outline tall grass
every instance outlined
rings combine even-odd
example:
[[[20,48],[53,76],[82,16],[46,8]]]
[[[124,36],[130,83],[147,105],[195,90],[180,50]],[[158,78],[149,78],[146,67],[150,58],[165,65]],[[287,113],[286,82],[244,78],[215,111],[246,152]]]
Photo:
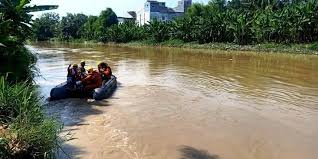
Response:
[[[309,49],[313,50],[318,51],[318,42],[316,42],[312,44],[309,46]]]
[[[59,139],[58,135],[60,128],[59,123],[53,119],[46,117],[41,106],[35,89],[32,85],[25,83],[9,84],[4,77],[0,77],[0,153],[1,159],[12,158],[54,158],[55,153],[59,146]]]

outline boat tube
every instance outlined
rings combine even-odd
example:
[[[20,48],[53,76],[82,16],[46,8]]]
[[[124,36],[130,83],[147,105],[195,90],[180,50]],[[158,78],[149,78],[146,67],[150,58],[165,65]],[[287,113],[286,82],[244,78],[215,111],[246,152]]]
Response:
[[[110,80],[109,80],[100,87],[95,89],[91,92],[82,92],[78,90],[73,91],[75,90],[70,89],[70,84],[69,84],[66,82],[62,83],[51,90],[50,95],[50,99],[53,100],[57,100],[71,98],[83,98],[88,97],[92,98],[96,100],[102,100],[108,98],[113,93],[117,86],[117,78],[114,76],[112,76]]]

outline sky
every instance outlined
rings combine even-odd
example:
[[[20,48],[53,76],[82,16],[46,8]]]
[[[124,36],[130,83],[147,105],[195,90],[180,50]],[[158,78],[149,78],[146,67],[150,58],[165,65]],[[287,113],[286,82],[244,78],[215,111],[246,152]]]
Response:
[[[59,13],[61,17],[62,16],[66,15],[66,13],[82,13],[88,15],[99,15],[99,13],[103,10],[107,8],[112,8],[118,16],[125,16],[128,10],[129,11],[137,11],[141,9],[146,1],[147,0],[32,0],[30,4],[43,5],[59,5],[59,8],[55,10],[45,12],[54,12]],[[168,7],[176,7],[177,5],[178,0],[157,0],[162,2],[166,2]],[[206,3],[210,0],[193,0],[193,2],[202,3]],[[44,12],[39,12],[34,14],[36,18],[37,17],[43,13],[46,13]]]

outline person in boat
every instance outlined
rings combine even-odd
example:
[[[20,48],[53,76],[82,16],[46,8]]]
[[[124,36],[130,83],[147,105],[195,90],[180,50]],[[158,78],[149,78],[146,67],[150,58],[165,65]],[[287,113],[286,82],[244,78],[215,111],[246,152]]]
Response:
[[[84,79],[87,75],[85,67],[86,64],[85,61],[81,61],[80,65],[79,72],[81,79]]]
[[[69,65],[67,71],[68,72],[67,75],[67,83],[70,84],[75,85],[76,82],[79,78],[78,69],[78,65],[76,64],[72,65]]]
[[[111,79],[112,73],[112,71],[108,64],[104,62],[102,62],[98,65],[98,69],[100,73],[102,78],[103,84],[107,82],[107,81]]]
[[[93,68],[89,68],[91,69],[88,69],[88,74],[85,78],[81,80],[81,83],[84,87],[84,91],[87,92],[92,91],[96,88],[100,87],[102,84],[102,79],[100,73],[96,70],[93,69]]]

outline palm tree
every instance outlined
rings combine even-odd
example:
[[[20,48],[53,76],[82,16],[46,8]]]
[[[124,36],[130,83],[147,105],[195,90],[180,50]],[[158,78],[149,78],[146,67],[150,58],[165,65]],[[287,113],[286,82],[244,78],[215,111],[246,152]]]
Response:
[[[170,29],[171,23],[169,22],[163,22],[156,19],[154,19],[146,26],[147,28],[147,32],[151,34],[154,41],[157,42],[162,42],[169,39]]]

